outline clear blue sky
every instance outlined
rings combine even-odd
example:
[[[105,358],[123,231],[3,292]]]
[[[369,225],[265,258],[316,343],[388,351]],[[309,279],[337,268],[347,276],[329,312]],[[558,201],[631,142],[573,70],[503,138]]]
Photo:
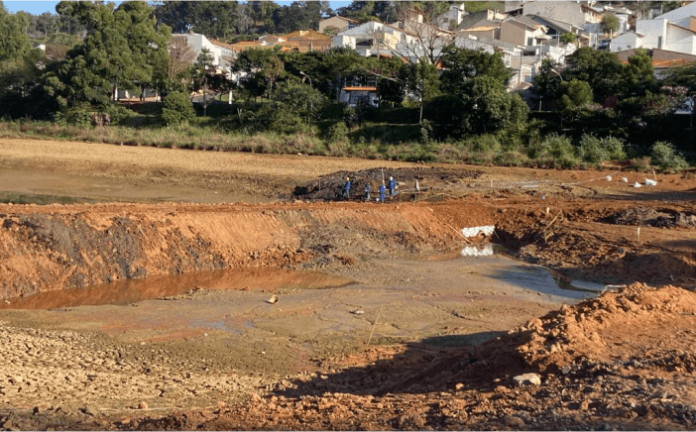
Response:
[[[46,12],[55,13],[55,6],[60,2],[56,1],[17,1],[12,0],[3,2],[6,8],[11,12],[23,11],[32,14],[37,15]],[[346,6],[352,2],[349,1],[330,1],[331,7],[334,9],[344,6]],[[293,1],[277,1],[275,2],[281,5],[289,5]]]

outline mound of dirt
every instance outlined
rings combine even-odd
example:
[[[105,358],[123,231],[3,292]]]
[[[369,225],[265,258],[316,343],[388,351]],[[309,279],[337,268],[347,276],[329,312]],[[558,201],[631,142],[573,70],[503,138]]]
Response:
[[[663,211],[659,211],[649,208],[635,208],[619,212],[607,218],[607,222],[621,225],[650,226],[666,228],[696,228],[696,216],[685,212]]]
[[[351,194],[353,199],[362,199],[364,195],[364,187],[367,182],[371,185],[371,196],[377,196],[379,187],[383,180],[388,180],[392,175],[400,185],[400,189],[413,190],[415,181],[418,180],[422,189],[428,188],[429,183],[456,183],[463,179],[472,180],[481,176],[482,172],[478,171],[462,169],[456,170],[431,167],[432,168],[379,168],[357,171],[341,171],[323,176],[305,186],[299,186],[295,189],[294,194],[303,198],[312,200],[323,199],[335,199],[340,193],[346,177],[350,177],[352,186]]]
[[[585,301],[573,307],[564,305],[561,309],[510,331],[507,335],[484,344],[474,353],[477,367],[471,370],[479,374],[481,365],[494,375],[510,375],[530,371],[567,372],[571,366],[587,362],[607,362],[620,355],[643,354],[659,342],[664,349],[676,335],[665,331],[665,322],[686,322],[684,316],[689,316],[688,321],[693,320],[696,313],[696,293],[672,286],[656,289],[640,283],[636,283],[614,292],[609,292],[597,298]],[[633,339],[634,343],[614,345],[617,338],[625,340]],[[679,340],[672,340],[676,348],[680,345]]]

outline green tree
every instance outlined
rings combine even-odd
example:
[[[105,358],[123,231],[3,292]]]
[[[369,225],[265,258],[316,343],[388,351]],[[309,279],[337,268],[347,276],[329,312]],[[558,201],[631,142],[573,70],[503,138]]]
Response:
[[[532,90],[541,100],[552,101],[558,99],[562,80],[560,73],[555,69],[556,65],[551,58],[543,59],[538,73],[533,77],[532,81],[533,85]]]
[[[503,129],[509,129],[518,130],[522,128],[528,115],[528,108],[519,95],[508,93],[504,85],[498,80],[486,75],[473,78],[468,82],[466,94],[463,100],[462,113],[462,123],[460,127],[470,133],[485,133]]]
[[[299,84],[292,82],[285,82],[278,86],[277,94],[278,94],[277,100],[290,110],[304,119],[307,124],[318,118],[326,102],[326,97],[318,90],[307,84]]]
[[[3,3],[0,1],[0,62],[8,60],[16,60],[21,58],[29,51],[29,41],[26,35],[26,28],[28,23],[17,16],[10,15],[5,8]]]
[[[459,48],[452,44],[444,49],[441,59],[442,66],[444,70],[440,79],[442,83],[443,91],[452,94],[462,94],[462,88],[469,79],[479,76],[488,76],[500,82],[502,84],[506,86],[511,76],[511,72],[505,65],[500,53],[489,54],[485,52],[471,50]]]
[[[560,97],[559,104],[564,111],[570,111],[574,109],[588,104],[593,101],[593,93],[590,85],[586,82],[573,79],[574,80],[562,82],[561,88],[562,96]]]
[[[165,1],[157,6],[155,12],[160,23],[170,26],[175,33],[184,33],[190,30],[204,34],[210,38],[223,39],[227,40],[233,35],[238,33],[239,22],[236,22],[238,5],[236,1]]]
[[[207,106],[215,99],[213,98],[208,99],[208,92],[210,88],[210,83],[216,72],[216,68],[213,62],[214,58],[208,49],[203,48],[197,58],[195,64],[191,66],[191,74],[193,86],[191,90],[196,91],[203,90],[203,99],[201,104],[204,109],[204,116],[207,116]]]
[[[439,78],[436,66],[430,63],[426,59],[421,58],[418,63],[411,65],[408,70],[407,81],[407,87],[410,94],[418,103],[420,107],[419,124],[423,122],[423,110],[425,105],[439,94]]]
[[[637,49],[635,54],[628,59],[629,64],[624,67],[624,79],[629,86],[642,92],[651,87],[656,83],[656,79],[654,75],[654,68],[652,62],[652,58],[648,51],[644,49]]]
[[[125,2],[116,8],[115,3],[61,2],[55,7],[59,14],[77,18],[87,28],[87,35],[83,41],[67,52],[67,59],[47,74],[45,81],[50,93],[62,100],[64,104],[69,103],[91,102],[97,100],[103,101],[111,93],[115,99],[119,88],[133,89],[144,83],[152,83],[156,68],[164,68],[166,64],[169,29],[166,25],[157,26],[152,16],[152,9],[143,2]]]
[[[597,50],[587,47],[582,47],[571,55],[567,57],[567,66],[563,75],[566,80],[570,80],[574,79],[587,82],[592,89],[596,101],[602,103],[609,96],[626,91],[623,73],[623,67],[616,54],[608,51]]]
[[[562,33],[559,37],[560,42],[565,45],[571,44],[575,44],[577,42],[577,38],[575,34],[568,32],[564,32],[566,33]]]
[[[173,126],[185,123],[195,118],[195,112],[192,103],[184,93],[180,92],[171,92],[164,100],[161,117],[164,123],[169,126]]]
[[[617,17],[612,14],[608,13],[604,15],[602,22],[605,32],[609,32],[610,36],[613,35],[613,32],[618,30],[619,26],[619,21]]]

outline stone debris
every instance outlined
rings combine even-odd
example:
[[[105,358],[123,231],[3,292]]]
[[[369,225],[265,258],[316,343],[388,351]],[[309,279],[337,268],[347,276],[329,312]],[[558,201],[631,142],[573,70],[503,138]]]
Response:
[[[527,386],[532,385],[537,386],[541,385],[541,379],[539,375],[534,373],[528,373],[520,375],[514,377],[513,380],[517,386]]]

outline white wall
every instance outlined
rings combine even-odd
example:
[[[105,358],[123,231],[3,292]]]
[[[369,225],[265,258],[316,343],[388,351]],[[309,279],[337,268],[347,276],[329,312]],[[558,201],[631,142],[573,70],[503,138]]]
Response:
[[[688,27],[688,21],[691,16],[696,16],[696,2],[695,2],[674,10],[658,16],[657,15],[656,19],[664,19],[670,22],[683,26],[680,22],[686,21],[686,27]]]
[[[636,26],[636,33],[643,35],[642,43],[642,47],[651,49],[652,48],[659,48],[659,37],[662,37],[662,48],[664,48],[665,42],[667,39],[667,20],[638,20]]]
[[[611,41],[610,50],[614,52],[629,50],[627,49],[642,48],[641,39],[637,34],[633,32],[629,32],[616,37]]]
[[[693,32],[673,25],[667,25],[667,44],[662,48],[673,51],[692,54],[696,53],[694,50],[696,46],[696,38]]]

